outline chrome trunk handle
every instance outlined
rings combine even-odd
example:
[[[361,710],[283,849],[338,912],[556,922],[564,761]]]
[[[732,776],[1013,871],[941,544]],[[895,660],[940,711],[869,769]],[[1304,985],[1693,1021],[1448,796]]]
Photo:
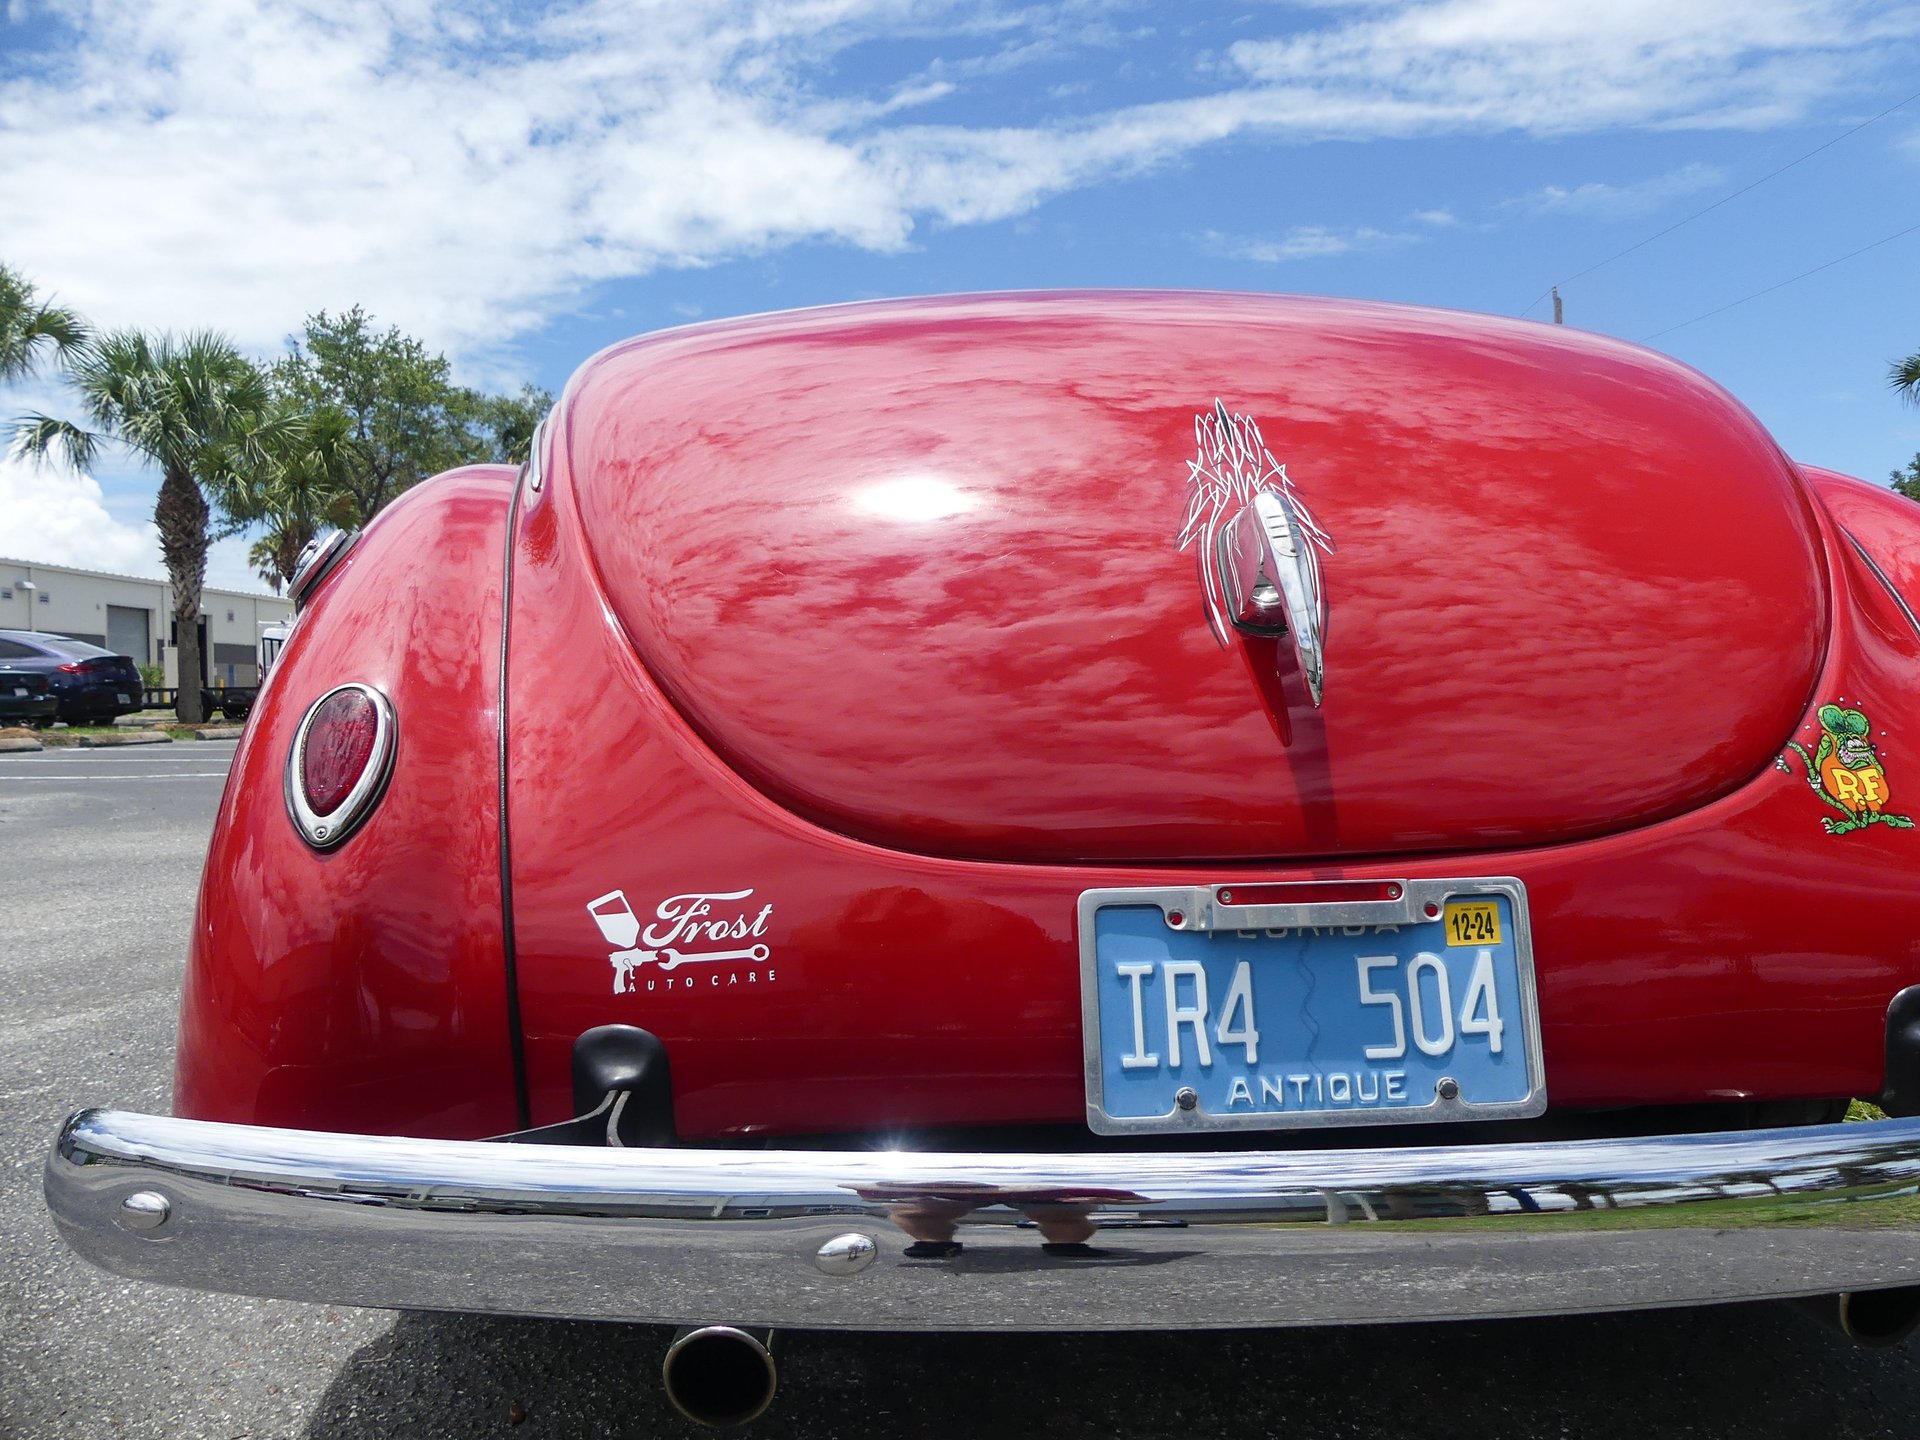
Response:
[[[1238,631],[1258,636],[1289,636],[1314,707],[1322,702],[1327,613],[1316,551],[1294,502],[1281,492],[1259,491],[1218,531],[1215,561],[1228,619]]]

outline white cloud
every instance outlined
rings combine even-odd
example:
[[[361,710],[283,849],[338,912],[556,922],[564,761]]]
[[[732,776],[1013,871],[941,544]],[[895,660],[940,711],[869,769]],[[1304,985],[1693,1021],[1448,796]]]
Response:
[[[257,349],[273,349],[308,311],[357,303],[482,369],[595,283],[818,240],[896,253],[929,226],[982,224],[1019,215],[1053,195],[1175,161],[1201,146],[1248,135],[1277,140],[1784,122],[1913,54],[1893,42],[1920,34],[1920,8],[1852,0],[1456,0],[1290,8],[1286,37],[1240,41],[1208,72],[1202,39],[1121,34],[1073,2],[1004,10],[982,0],[915,5],[906,0],[582,0],[520,12],[441,0],[154,0],[77,0],[58,11],[74,42],[53,54],[0,56],[0,255],[103,322],[215,326]],[[914,123],[930,104],[950,120],[978,88],[1078,48],[1112,75],[1128,64],[1131,44],[1189,78],[1210,73],[1214,91],[1105,110],[1062,88],[1044,124]],[[840,61],[857,48],[861,75],[885,64],[876,42],[905,30],[920,42],[991,50],[848,86]]]
[[[1625,125],[1759,125],[1792,119],[1816,96],[1842,82],[1849,58],[1920,32],[1920,11],[1910,4],[1870,5],[1844,0],[1431,0],[1280,40],[1240,42],[1230,53],[1252,80],[1344,95],[1378,126],[1398,119],[1409,128],[1511,129],[1552,133]]]
[[[113,512],[125,514],[132,496],[110,499],[95,478],[59,463],[38,463],[21,456],[0,456],[0,554],[37,563],[58,564],[148,578],[165,578],[156,527],[149,521],[130,523]],[[268,590],[247,560],[250,538],[239,535],[214,542],[209,549],[204,586],[260,594]],[[138,502],[150,509],[151,495]]]
[[[164,575],[156,530],[151,523],[132,526],[114,518],[107,508],[100,484],[92,477],[58,463],[39,463],[24,457],[0,456],[0,517],[4,517],[4,540],[0,540],[0,551],[21,559],[152,577]]]
[[[1326,258],[1354,252],[1378,252],[1417,243],[1419,237],[1410,234],[1386,232],[1368,226],[1341,230],[1320,226],[1292,227],[1278,238],[1242,237],[1208,232],[1201,238],[1209,251],[1228,257],[1272,264],[1307,259]]]
[[[1456,228],[1461,222],[1451,211],[1444,209],[1430,209],[1415,212],[1413,218],[1421,223],[1437,228]]]
[[[1621,219],[1653,212],[1672,200],[1722,186],[1727,179],[1724,172],[1713,166],[1695,163],[1642,181],[1621,185],[1591,182],[1572,188],[1551,186],[1509,203],[1513,207],[1539,214],[1564,214],[1607,219]]]

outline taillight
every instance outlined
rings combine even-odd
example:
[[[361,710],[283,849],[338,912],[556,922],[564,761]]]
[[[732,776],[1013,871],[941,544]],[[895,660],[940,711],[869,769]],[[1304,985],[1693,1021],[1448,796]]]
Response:
[[[297,730],[286,762],[285,789],[289,815],[309,845],[326,850],[342,842],[370,812],[384,791],[396,750],[396,726],[392,706],[385,696],[372,686],[357,683],[341,686],[325,694],[308,709]]]
[[[62,663],[56,667],[60,673],[75,674],[81,673],[87,668],[83,663],[75,662]]]

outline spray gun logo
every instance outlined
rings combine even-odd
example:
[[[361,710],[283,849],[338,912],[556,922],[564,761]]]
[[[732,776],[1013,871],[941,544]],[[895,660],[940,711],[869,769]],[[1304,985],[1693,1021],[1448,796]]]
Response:
[[[623,891],[615,890],[592,901],[587,907],[606,941],[614,949],[608,958],[614,969],[613,994],[629,992],[633,989],[633,971],[638,964],[656,957],[655,953],[632,948],[639,937],[640,922],[628,903]]]
[[[723,961],[764,962],[770,958],[770,947],[760,942],[741,948],[707,951],[676,948],[675,942],[755,939],[765,934],[773,906],[768,903],[750,920],[739,903],[750,899],[755,892],[751,888],[733,892],[692,892],[667,898],[656,909],[656,923],[642,933],[641,923],[622,890],[614,890],[589,902],[586,907],[612,951],[608,958],[614,970],[613,994],[628,993],[635,989],[634,972],[642,964],[657,963],[662,971],[671,971],[682,964]],[[715,917],[715,901],[736,911],[730,915],[725,908]],[[654,948],[634,948],[641,939]]]

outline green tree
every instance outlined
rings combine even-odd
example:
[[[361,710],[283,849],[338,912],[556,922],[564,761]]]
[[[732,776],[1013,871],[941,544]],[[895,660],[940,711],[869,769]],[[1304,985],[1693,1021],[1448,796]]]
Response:
[[[338,413],[345,429],[330,481],[343,503],[335,507],[341,524],[362,525],[400,493],[441,470],[477,461],[522,459],[535,425],[552,401],[546,393],[527,386],[517,397],[487,396],[453,383],[448,359],[391,326],[381,333],[364,310],[357,306],[336,316],[320,311],[308,319],[290,354],[273,366],[269,377],[277,395],[286,403],[314,415]]]
[[[1904,359],[1894,362],[1889,369],[1889,383],[1902,398],[1909,403],[1920,405],[1920,350]],[[1894,491],[1913,499],[1920,500],[1920,453],[1907,463],[1904,471],[1896,470],[1891,473],[1890,481]]]
[[[274,365],[269,376],[276,392],[288,403],[313,414],[333,409],[344,417],[349,458],[333,478],[349,503],[352,523],[362,525],[404,489],[464,459],[465,428],[458,415],[464,396],[450,381],[448,361],[393,327],[379,335],[364,311],[358,306],[335,317],[321,311],[309,318],[289,355]]]
[[[501,461],[518,466],[526,462],[530,453],[533,436],[540,422],[552,408],[553,398],[549,391],[527,384],[515,396],[489,396],[470,391],[471,405],[469,428],[474,432],[473,459]]]
[[[35,414],[15,423],[15,439],[25,453],[40,457],[59,451],[77,468],[86,468],[103,439],[113,438],[162,471],[154,516],[173,597],[177,636],[180,716],[191,724],[206,718],[197,678],[203,672],[198,620],[215,507],[231,515],[245,491],[270,469],[272,451],[286,446],[301,417],[272,410],[266,378],[222,336],[206,332],[152,337],[137,331],[117,331],[87,343],[69,359],[68,374],[89,426]]]
[[[1904,469],[1891,472],[1889,479],[1893,490],[1911,499],[1920,500],[1920,454],[1916,454]]]
[[[0,263],[0,383],[24,378],[48,353],[63,360],[71,358],[87,342],[88,326],[74,311],[42,301],[34,285],[16,271]]]

